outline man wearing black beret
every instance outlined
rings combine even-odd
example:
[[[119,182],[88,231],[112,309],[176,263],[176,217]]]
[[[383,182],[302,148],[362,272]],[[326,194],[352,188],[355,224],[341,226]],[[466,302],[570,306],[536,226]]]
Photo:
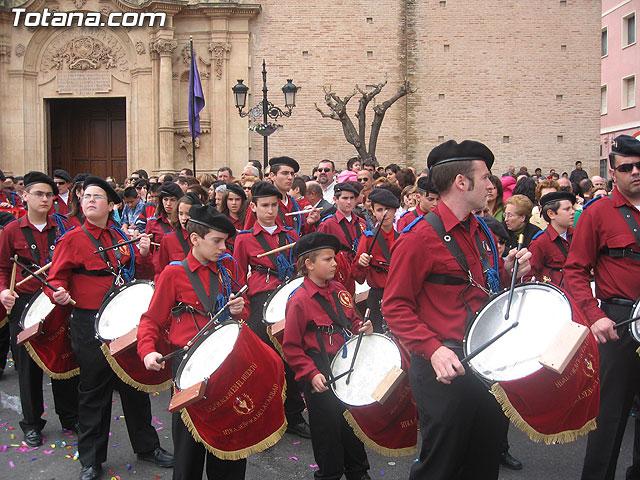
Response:
[[[397,230],[400,232],[408,225],[417,218],[430,212],[437,204],[439,199],[439,195],[431,178],[427,176],[418,178],[417,187],[417,192],[419,195],[419,202],[415,209],[404,213],[397,222]]]
[[[581,479],[604,479],[614,478],[621,443],[634,396],[640,392],[640,364],[636,350],[638,346],[626,328],[615,330],[615,324],[632,316],[633,306],[640,296],[640,216],[640,140],[628,135],[620,135],[614,139],[609,157],[609,174],[615,184],[610,197],[598,197],[586,205],[577,224],[564,269],[564,285],[583,311],[599,344],[600,364],[600,409],[596,420],[598,428],[589,434]],[[596,299],[591,289],[590,277],[592,271],[595,278]]]
[[[498,259],[493,237],[471,212],[485,207],[492,184],[489,178],[494,156],[486,146],[478,142],[466,140],[459,144],[451,140],[433,149],[427,158],[430,175],[440,196],[440,201],[433,211],[405,229],[393,246],[389,272],[382,303],[383,315],[391,329],[412,353],[409,374],[412,391],[417,405],[422,441],[419,459],[414,463],[409,478],[413,480],[423,479],[480,478],[485,480],[498,478],[503,436],[496,426],[505,419],[499,404],[480,378],[466,371],[460,360],[463,355],[462,344],[466,329],[473,316],[489,299],[490,291],[497,292],[508,285],[517,250],[512,250],[503,263]],[[518,276],[528,273],[530,253],[523,249],[517,253],[519,260]],[[491,251],[489,256],[482,245],[490,245]],[[451,247],[454,241],[458,248]]]
[[[552,192],[540,197],[541,215],[548,224],[546,229],[536,234],[529,246],[529,250],[532,254],[531,265],[531,276],[541,282],[551,282],[557,285],[562,286],[564,264],[573,238],[574,208],[576,197],[572,192]]]
[[[56,169],[53,173],[53,179],[59,192],[54,199],[52,209],[49,213],[51,214],[55,213],[63,215],[67,215],[69,208],[69,196],[71,193],[70,189],[73,185],[72,179],[68,172],[62,169]]]

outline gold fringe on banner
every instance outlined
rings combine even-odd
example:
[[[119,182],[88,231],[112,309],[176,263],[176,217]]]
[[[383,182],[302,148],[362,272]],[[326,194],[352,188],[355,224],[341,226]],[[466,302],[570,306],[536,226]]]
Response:
[[[73,377],[79,374],[79,366],[71,370],[66,372],[58,373],[52,371],[46,366],[37,353],[33,348],[29,341],[28,341],[23,344],[32,359],[39,367],[53,379],[60,380],[65,380]]]
[[[392,457],[397,457],[413,455],[418,451],[417,446],[417,442],[415,446],[395,449],[391,449],[380,445],[367,436],[358,424],[352,414],[346,409],[343,414],[345,419],[354,432],[357,438],[361,440],[367,447],[382,455]]]
[[[282,346],[278,340],[272,335],[271,326],[269,325],[266,330],[269,338],[276,349],[285,362],[286,360],[282,347]]]
[[[287,421],[285,420],[281,427],[268,437],[257,444],[246,448],[234,451],[225,451],[217,449],[210,445],[201,437],[192,421],[186,407],[181,410],[181,418],[183,422],[196,441],[204,445],[206,449],[215,456],[223,460],[237,460],[246,458],[252,454],[261,452],[274,445],[280,440],[286,431],[287,427]]]
[[[158,385],[149,385],[138,382],[129,376],[129,375],[119,364],[110,353],[109,348],[105,343],[102,343],[100,347],[111,368],[123,382],[141,391],[149,393],[166,390],[172,386],[172,380],[170,379]]]
[[[526,422],[512,405],[505,391],[498,383],[494,383],[491,388],[494,395],[505,414],[514,425],[528,435],[531,440],[537,443],[543,442],[548,445],[554,443],[568,443],[574,441],[580,436],[584,435],[597,428],[596,422],[595,418],[588,420],[580,429],[574,430],[569,430],[553,434],[544,434],[537,431]]]
[[[638,347],[638,349],[636,351],[637,354],[640,355],[640,347]]]
[[[0,328],[4,327],[8,322],[8,316],[7,316],[1,320],[0,321]]]

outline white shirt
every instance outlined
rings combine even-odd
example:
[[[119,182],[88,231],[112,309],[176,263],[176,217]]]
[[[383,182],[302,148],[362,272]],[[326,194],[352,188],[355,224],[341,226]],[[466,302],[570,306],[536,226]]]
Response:
[[[71,191],[68,191],[64,194],[59,194],[60,198],[63,200],[66,205],[68,204],[69,192]]]
[[[324,200],[325,200],[333,205],[334,203],[334,188],[336,183],[334,180],[323,192],[323,196]]]

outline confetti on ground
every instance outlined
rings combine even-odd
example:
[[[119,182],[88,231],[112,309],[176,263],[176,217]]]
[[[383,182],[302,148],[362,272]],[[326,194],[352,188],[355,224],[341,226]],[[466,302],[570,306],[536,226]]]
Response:
[[[42,452],[46,455],[49,455],[53,453],[55,451],[53,450],[45,450]]]
[[[126,466],[129,471],[131,470],[132,466],[131,464],[127,464]]]
[[[294,445],[298,445],[302,443],[298,441],[291,443]]]
[[[394,462],[390,461],[389,463],[388,461],[388,465],[392,466],[396,465],[396,462]]]
[[[157,417],[155,416],[154,415],[153,420],[154,422],[159,425],[163,425],[163,422],[159,421]]]
[[[318,468],[318,465],[316,464],[310,464],[309,467],[312,468]]]
[[[296,461],[298,461],[298,458],[296,457],[289,457],[289,459]]]
[[[13,467],[14,469],[15,465],[13,461],[9,461],[9,465],[12,469]]]

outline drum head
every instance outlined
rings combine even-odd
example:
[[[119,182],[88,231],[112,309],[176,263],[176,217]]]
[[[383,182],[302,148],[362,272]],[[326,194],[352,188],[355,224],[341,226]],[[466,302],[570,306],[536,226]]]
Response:
[[[23,312],[20,322],[21,329],[27,329],[40,322],[44,321],[47,316],[52,312],[55,306],[44,292],[41,291],[33,297]]]
[[[238,338],[241,326],[236,322],[229,322],[211,331],[201,338],[190,350],[187,355],[182,361],[180,365],[175,379],[176,385],[180,390],[186,389],[210,377],[224,362],[233,349]]]
[[[147,311],[154,291],[154,287],[153,283],[146,281],[135,281],[119,288],[112,292],[109,296],[103,303],[98,314],[95,328],[98,338],[104,341],[112,341],[127,333],[138,326],[142,315]]]
[[[271,325],[285,319],[286,304],[290,294],[303,283],[304,277],[300,276],[292,279],[278,287],[268,298],[263,310],[263,320],[266,325]]]
[[[371,396],[380,383],[394,366],[401,368],[401,355],[398,346],[389,338],[381,334],[375,333],[363,336],[351,376],[349,385],[346,382],[347,376],[342,377],[331,386],[337,398],[347,405],[354,406],[362,406],[371,404],[376,401]],[[331,369],[334,377],[348,370],[351,364],[357,341],[357,336],[353,336],[346,344],[347,348],[347,358],[342,357],[343,348],[339,350],[332,362]]]
[[[543,368],[538,360],[555,338],[564,323],[573,319],[570,302],[563,292],[551,284],[528,283],[515,286],[509,319],[505,320],[509,292],[505,291],[490,301],[477,315],[465,338],[464,350],[467,355],[504,330],[517,320],[520,324],[470,361],[469,365],[482,377],[492,382],[516,380],[527,376]]]
[[[636,341],[640,342],[640,320],[632,322],[629,327],[631,335]],[[634,318],[640,316],[640,299],[635,304],[631,314],[631,318]]]

